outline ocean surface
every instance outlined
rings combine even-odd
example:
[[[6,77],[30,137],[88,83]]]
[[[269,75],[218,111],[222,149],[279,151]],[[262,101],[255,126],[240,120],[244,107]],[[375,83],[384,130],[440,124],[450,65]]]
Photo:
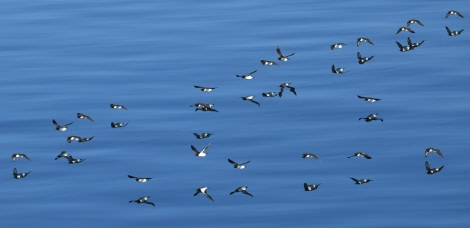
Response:
[[[0,227],[470,227],[470,152],[470,48],[470,4],[466,1],[336,1],[320,2],[302,0],[282,1],[192,1],[58,0],[28,1],[2,1],[0,12],[0,133]],[[261,96],[263,92],[280,92],[279,84],[290,81],[297,95],[285,88],[282,98]],[[400,52],[396,41],[406,46],[408,37],[414,42],[426,41],[409,52]],[[412,24],[413,32],[395,32],[411,18],[420,20],[424,25]],[[62,150],[85,161],[69,165],[66,158],[55,159]],[[192,105],[200,102],[213,104],[217,112],[196,111]],[[190,146],[200,149],[209,144],[206,157],[196,157]],[[65,132],[56,131],[51,119],[63,124],[73,122]],[[278,61],[277,46],[286,54],[296,53],[286,62]],[[214,203],[201,194],[193,196],[197,189],[206,185]],[[228,158],[238,162],[250,161],[244,170],[234,169]],[[432,153],[426,158],[423,151],[429,147],[439,148],[445,157]],[[358,119],[377,112],[382,120],[367,122]],[[66,137],[95,137],[87,142],[67,142]],[[253,197],[240,193],[228,194],[240,186],[246,186]],[[146,195],[155,206],[130,202]],[[425,161],[433,168],[445,167],[433,175],[426,174]],[[145,183],[138,183],[127,175],[153,178]],[[30,172],[25,178],[14,179],[11,172],[15,167],[20,174]],[[357,95],[382,98],[373,103],[358,99]],[[357,51],[364,57],[375,57],[364,64],[358,64]],[[465,17],[445,16],[450,9],[459,10]],[[332,74],[332,64],[346,69],[344,74]],[[13,162],[12,153],[25,153],[31,160],[20,158]],[[369,154],[373,158],[347,157],[359,151]],[[304,183],[321,185],[314,191],[304,191]],[[374,180],[357,186],[350,177]],[[202,92],[193,85],[216,87],[212,92]],[[302,158],[302,153],[315,153],[321,160]],[[356,44],[357,37],[368,37],[373,43]],[[255,71],[252,81],[235,77]],[[276,61],[279,65],[261,66],[261,59]],[[208,139],[197,139],[193,133],[212,133]],[[110,109],[111,103],[125,105],[129,110]],[[344,42],[345,48],[330,50],[330,44]],[[240,98],[252,94],[260,106]],[[124,128],[111,128],[111,122],[129,123]],[[448,36],[446,25],[451,31],[465,30],[458,36]],[[76,118],[78,112],[91,116],[94,121]]]

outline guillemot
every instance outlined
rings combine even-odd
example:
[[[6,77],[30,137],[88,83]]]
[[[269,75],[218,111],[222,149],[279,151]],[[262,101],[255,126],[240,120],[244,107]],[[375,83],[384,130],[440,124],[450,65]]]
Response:
[[[110,104],[110,108],[115,109],[121,109],[128,110],[125,106],[117,104]]]
[[[255,70],[247,74],[241,75],[236,75],[236,77],[238,77],[248,80],[250,80],[254,78],[253,75],[253,74],[257,72],[257,70]]]
[[[336,49],[340,49],[344,47],[346,44],[344,43],[336,43],[331,45],[330,44],[330,49],[332,50]]]
[[[409,20],[408,20],[406,24],[407,24],[407,27],[410,27],[411,24],[415,24],[415,23],[420,25],[423,26],[425,25],[420,21],[416,19],[411,19]]]
[[[207,197],[207,198],[213,202],[214,202],[214,199],[209,195],[207,191],[208,187],[206,186],[198,188],[194,194],[194,196],[199,195],[197,194],[201,193]]]
[[[396,35],[401,32],[403,31],[407,31],[411,33],[415,33],[415,31],[408,27],[405,27],[403,26],[401,27],[397,30]]]
[[[242,163],[238,163],[234,161],[229,158],[228,157],[228,162],[232,164],[233,164],[233,168],[242,169],[246,168],[246,164],[247,164],[251,161],[249,160],[246,162]]]
[[[447,18],[451,15],[456,15],[462,18],[464,18],[464,16],[459,12],[455,10],[450,10],[446,13],[445,18]]]
[[[23,158],[29,160],[31,159],[25,154],[23,153],[15,153],[11,155],[13,162],[16,162],[16,159],[19,158]]]
[[[359,157],[363,157],[367,159],[371,159],[372,157],[367,154],[363,152],[354,152],[356,153],[352,153],[354,154],[346,158]]]
[[[314,158],[316,160],[320,161],[319,157],[315,154],[313,153],[303,153],[302,156],[302,158]]]
[[[372,45],[374,45],[374,44],[369,38],[363,37],[359,37],[357,40],[357,46],[360,46],[361,42],[366,42]]]
[[[148,181],[153,178],[147,177],[140,177],[129,175],[128,176],[129,178],[134,179],[135,179],[136,182],[140,182],[143,183]]]
[[[264,97],[273,97],[277,96],[277,93],[275,92],[263,92],[262,95]]]
[[[218,87],[209,87],[199,86],[195,85],[194,87],[199,89],[203,92],[210,92]]]
[[[240,192],[246,195],[250,195],[248,196],[253,197],[253,195],[248,192],[247,191],[247,186],[241,186],[237,188],[234,191],[230,192],[230,196],[231,195],[235,193]]]
[[[94,121],[91,117],[82,113],[77,113],[77,118],[82,119],[87,119],[91,121]]]
[[[283,61],[288,61],[289,59],[288,57],[292,56],[296,53],[292,53],[286,56],[282,54],[282,53],[279,46],[277,46],[276,51],[278,54],[279,55],[278,60]]]
[[[442,167],[436,168],[431,168],[428,162],[426,160],[425,165],[425,167],[428,175],[429,174],[431,175],[439,172],[443,170],[442,169],[444,168],[444,165],[440,166]]]
[[[272,66],[273,65],[278,65],[276,62],[268,60],[260,60],[261,64],[264,65]]]
[[[313,184],[309,185],[306,183],[304,183],[304,190],[307,191],[311,191],[316,190],[319,186],[321,184]]]
[[[355,180],[355,184],[364,184],[369,182],[373,180],[369,179],[358,179],[351,177],[350,177],[354,182]]]
[[[290,91],[291,92],[295,95],[297,96],[296,92],[294,87],[292,87],[290,82],[285,82],[287,83],[283,83],[279,85],[280,89],[280,92],[278,94],[281,99],[283,92],[285,88],[288,88]]]
[[[195,146],[191,145],[191,149],[195,152],[195,156],[202,157],[208,156],[207,155],[207,153],[206,152],[209,147],[211,144],[212,143],[208,143],[204,148],[199,151]]]
[[[365,101],[373,103],[374,102],[382,100],[379,98],[377,98],[370,97],[358,95],[356,96],[360,99],[366,100]]]
[[[128,123],[119,122],[113,123],[115,122],[111,122],[111,127],[114,128],[119,128],[124,127],[128,125]]]
[[[209,137],[213,134],[211,133],[207,133],[203,132],[205,133],[193,133],[194,136],[198,139],[204,139]]]
[[[241,99],[245,101],[249,101],[256,104],[260,107],[260,103],[256,101],[252,98],[254,98],[254,95],[248,95],[250,96],[241,97]]]
[[[14,168],[13,171],[13,177],[16,179],[20,179],[25,177],[31,173],[31,171],[28,172],[18,173],[16,168]]]
[[[53,118],[52,122],[56,127],[55,129],[59,131],[66,131],[69,125],[73,124],[73,122],[63,125],[61,125],[54,119]]]
[[[333,64],[331,68],[333,73],[338,74],[342,74],[344,72],[344,68],[342,67],[340,67],[336,68],[334,64]]]
[[[374,58],[374,56],[368,57],[361,57],[363,56],[359,53],[361,52],[357,52],[357,57],[359,65],[360,64],[364,64],[364,63],[369,61]]]
[[[364,122],[370,122],[375,120],[379,120],[383,122],[383,119],[381,118],[377,118],[378,113],[371,113],[373,114],[369,114],[367,117],[363,118],[362,117],[358,119],[360,120],[363,119],[366,121]]]
[[[426,157],[430,154],[428,153],[433,153],[433,152],[438,154],[440,157],[444,157],[443,153],[437,148],[429,147],[430,148],[426,148],[425,151],[425,157]]]
[[[446,31],[448,32],[448,36],[456,36],[461,34],[464,30],[464,29],[452,31],[446,26]]]
[[[129,203],[136,202],[134,203],[140,204],[142,203],[149,204],[155,207],[155,203],[149,201],[147,200],[151,197],[149,196],[143,196],[136,200],[130,200]]]

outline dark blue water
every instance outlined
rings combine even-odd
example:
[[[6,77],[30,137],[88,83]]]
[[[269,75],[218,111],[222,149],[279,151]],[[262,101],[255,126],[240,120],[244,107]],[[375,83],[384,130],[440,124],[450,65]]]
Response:
[[[322,4],[300,0],[279,2],[265,1],[240,2],[186,1],[51,1],[20,1],[4,2],[0,10],[0,60],[1,148],[0,173],[1,227],[101,226],[118,227],[313,227],[469,227],[470,205],[468,167],[470,140],[468,129],[470,125],[469,29],[470,6],[464,1],[435,1],[424,4],[419,1],[332,1]],[[282,97],[264,98],[260,93],[279,90],[279,84],[290,81],[296,89],[297,97],[286,89]],[[277,60],[276,48],[279,44],[284,54],[295,53],[288,62],[279,62],[279,66],[261,66],[260,59]],[[425,41],[420,47],[408,52],[400,52],[395,41],[405,44],[408,36],[415,42]],[[410,25],[417,33],[395,32],[411,18],[419,19],[426,26]],[[198,102],[213,103],[218,112],[195,112],[191,105]],[[86,161],[71,165],[64,158],[53,160],[63,150]],[[66,143],[66,136],[95,137],[87,143]],[[195,157],[190,145],[200,149],[210,143],[207,157]],[[74,121],[66,132],[55,131],[52,118],[63,124]],[[201,195],[193,196],[197,188],[207,186],[214,203]],[[357,119],[376,112],[384,121],[363,122]],[[443,159],[435,154],[424,157],[426,147],[438,147],[444,154]],[[244,170],[233,169],[227,158],[240,162],[251,161]],[[155,205],[127,203],[147,194]],[[374,159],[346,158],[356,151],[368,152]],[[154,178],[146,183],[138,183],[128,178],[128,174]],[[357,94],[382,98],[380,102],[368,103],[357,98]],[[425,161],[434,168],[444,165],[442,172],[426,175]],[[239,193],[228,195],[239,186],[247,186],[253,197]],[[26,153],[32,160],[18,159],[14,164],[10,158],[12,153]],[[356,186],[350,177],[373,179],[370,183]],[[252,80],[243,80],[234,76],[258,70]],[[459,10],[466,18],[444,16],[449,9]],[[305,192],[303,182],[322,185],[315,191]],[[331,64],[345,68],[346,73],[340,75],[331,73]],[[357,51],[373,60],[360,65],[356,57]],[[200,92],[193,85],[218,87],[210,93]],[[445,26],[453,30],[465,29],[459,36],[448,37]],[[12,169],[31,174],[21,179],[12,178]],[[306,152],[316,153],[322,161],[300,158]],[[356,38],[369,37],[375,45],[364,43],[356,47]],[[77,111],[90,115],[95,122],[75,118]],[[346,43],[345,48],[331,51],[328,46],[338,42]],[[125,128],[110,128],[111,121],[129,123]],[[212,132],[208,139],[197,139],[192,133]],[[128,111],[108,108],[111,103],[124,104]],[[253,95],[260,107],[239,97]]]

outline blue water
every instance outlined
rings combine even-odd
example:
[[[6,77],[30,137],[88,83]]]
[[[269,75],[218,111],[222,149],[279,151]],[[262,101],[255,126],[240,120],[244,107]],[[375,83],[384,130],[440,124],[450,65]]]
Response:
[[[470,5],[463,1],[356,1],[331,1],[321,4],[303,0],[232,2],[206,1],[5,1],[0,10],[0,96],[1,108],[0,227],[209,227],[439,227],[470,227],[470,204],[468,168],[470,141],[468,130],[470,125],[469,28]],[[263,98],[261,92],[278,91],[282,82],[291,82],[296,89],[297,97],[286,90],[282,98]],[[261,66],[260,59],[277,60],[276,45],[286,54],[295,52],[290,61],[274,66]],[[408,36],[415,42],[425,41],[421,47],[409,52],[400,53],[395,41],[405,44]],[[426,26],[412,25],[416,33],[394,33],[411,18],[419,19]],[[53,160],[63,150],[86,161],[70,166],[65,159]],[[191,105],[198,102],[213,103],[219,112],[195,112]],[[195,157],[190,145],[202,148],[210,142],[207,158]],[[202,195],[193,196],[197,188],[209,185],[208,193],[215,199],[214,204]],[[66,132],[55,131],[51,119],[63,123],[74,122]],[[85,143],[66,143],[66,136],[96,137]],[[233,169],[226,158],[241,162],[252,160],[244,170]],[[438,147],[444,154],[444,159],[433,153],[425,159],[423,150],[428,147]],[[364,122],[357,119],[377,112],[384,121]],[[425,160],[433,167],[446,166],[440,173],[426,175]],[[9,156],[16,152],[28,154],[32,161],[20,159],[14,164]],[[374,159],[345,158],[357,151],[368,152]],[[128,203],[147,194],[155,205]],[[382,98],[378,103],[368,103],[357,98],[357,94]],[[154,178],[146,183],[138,183],[128,178],[127,174]],[[370,62],[358,65],[356,55],[359,50],[363,56],[375,56]],[[32,172],[24,179],[14,179],[11,174],[14,167],[20,172]],[[254,197],[230,192],[243,184]],[[444,17],[449,9],[459,10],[466,18]],[[455,30],[466,29],[460,36],[448,37],[445,26]],[[332,64],[346,68],[346,73],[339,75],[330,73]],[[257,70],[253,80],[243,80],[234,76]],[[315,191],[304,192],[303,182],[322,185]],[[360,36],[369,37],[375,44],[354,45]],[[356,185],[349,177],[373,179],[369,184]],[[301,158],[301,153],[315,152],[322,161]],[[193,85],[217,87],[213,92],[203,93]],[[328,46],[338,42],[347,43],[345,48],[331,51]],[[261,107],[239,98],[253,94]],[[90,115],[95,121],[76,119],[77,111]],[[192,133],[212,132],[208,139],[196,139]],[[129,122],[125,128],[110,128],[110,122]],[[129,110],[109,109],[111,103],[124,104]]]

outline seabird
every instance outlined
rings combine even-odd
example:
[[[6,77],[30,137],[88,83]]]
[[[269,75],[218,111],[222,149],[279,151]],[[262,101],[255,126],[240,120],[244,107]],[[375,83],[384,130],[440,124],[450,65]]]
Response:
[[[455,31],[451,31],[446,25],[446,31],[448,32],[448,36],[454,36],[459,35],[465,30],[463,29],[457,31],[457,30]]]
[[[71,157],[73,156],[69,156],[67,157],[66,157],[68,161],[69,164],[75,164],[83,162],[83,161],[87,159],[75,158]]]
[[[426,160],[425,165],[427,173],[428,174],[432,175],[433,174],[440,172],[444,167],[444,165],[440,166],[442,167],[436,168],[431,168],[428,162]]]
[[[110,104],[110,108],[115,109],[121,109],[128,110],[125,106],[117,104]]]
[[[256,101],[253,99],[255,97],[252,95],[248,95],[250,96],[241,97],[241,99],[245,101],[249,101],[256,104],[260,107],[260,103]]]
[[[55,160],[56,160],[63,157],[66,158],[71,157],[71,155],[69,155],[66,151],[62,151],[59,155],[56,156]]]
[[[212,143],[208,143],[203,149],[199,151],[196,147],[195,149],[195,146],[191,145],[191,149],[195,152],[195,156],[201,157],[205,157],[207,154],[206,152],[209,147],[211,144]]]
[[[13,171],[13,177],[16,179],[20,179],[26,177],[27,175],[31,173],[31,171],[22,173],[18,173],[16,168],[14,168]]]
[[[303,153],[302,156],[302,158],[314,158],[316,160],[320,161],[319,157],[315,154],[313,153]]]
[[[350,177],[354,182],[355,180],[355,184],[364,184],[369,182],[373,180],[370,179],[359,179],[359,180],[355,178],[351,177]]]
[[[371,159],[372,157],[367,154],[363,152],[354,152],[356,153],[352,153],[354,154],[346,158],[359,157],[363,157],[367,159]]]
[[[197,194],[202,193],[204,195],[213,202],[214,202],[214,199],[207,193],[207,189],[208,187],[206,186],[204,187],[202,187],[198,188],[194,194],[194,196],[199,195]]]
[[[360,99],[366,100],[365,101],[373,103],[374,102],[379,101],[382,99],[378,98],[369,97],[358,95],[356,96]]]
[[[228,162],[234,165],[233,166],[233,167],[238,169],[242,169],[246,168],[246,163],[247,165],[250,161],[250,160],[246,162],[242,163],[238,163],[234,161],[229,158],[228,157]]]
[[[409,51],[413,49],[412,47],[408,45],[409,46],[404,46],[400,43],[397,41],[395,41],[400,50],[400,52],[404,52]]]
[[[261,64],[264,65],[278,65],[276,62],[268,60],[260,60]]]
[[[247,186],[242,186],[238,187],[238,188],[231,192],[230,191],[230,195],[234,194],[235,193],[240,192],[242,193],[250,196],[253,197],[253,195],[248,192],[247,191]]]
[[[93,136],[91,137],[86,137],[82,138],[82,137],[77,141],[79,142],[86,142],[91,140],[95,137]]]
[[[359,37],[357,40],[357,46],[360,46],[361,42],[366,42],[372,45],[374,45],[374,43],[368,38],[363,37]]]
[[[141,183],[149,181],[149,180],[153,178],[145,177],[147,178],[142,177],[138,177],[130,175],[127,176],[130,178],[135,179],[136,182],[141,182]]]
[[[202,111],[206,111],[219,112],[213,108],[214,104],[209,104],[197,103],[195,104],[196,108],[195,111],[201,110]]]
[[[147,200],[151,197],[149,196],[143,196],[136,200],[130,200],[129,203],[136,202],[137,204],[146,203],[144,204],[149,204],[155,207],[155,204],[152,202],[151,202]]]
[[[420,25],[423,26],[425,25],[418,20],[416,19],[411,19],[409,20],[408,20],[406,24],[407,24],[407,28],[408,27],[412,24],[416,24],[415,23]]]
[[[419,47],[421,45],[423,44],[421,43],[424,43],[425,40],[420,41],[422,42],[416,43],[413,43],[410,38],[409,36],[407,39],[408,46],[412,49]]]
[[[437,148],[429,147],[430,148],[426,148],[425,151],[425,157],[427,157],[429,153],[430,153],[434,152],[438,154],[439,156],[444,157],[443,153],[438,149]]]
[[[21,153],[15,153],[11,155],[13,162],[16,162],[16,159],[19,158],[23,158],[29,160],[31,159],[25,154]]]
[[[447,18],[451,15],[456,15],[462,18],[464,18],[464,16],[459,12],[454,10],[450,10],[446,13],[445,18]]]
[[[330,49],[332,50],[336,49],[340,49],[344,47],[346,44],[344,43],[336,43],[331,45],[330,44]]]
[[[203,92],[210,92],[218,87],[209,87],[199,86],[195,85],[194,87],[199,89]]]
[[[280,89],[280,92],[278,94],[281,99],[283,92],[285,88],[289,88],[290,92],[291,92],[295,95],[297,96],[296,92],[294,87],[290,86],[292,84],[289,82],[285,82],[287,83],[283,83],[279,85]]]
[[[257,70],[254,70],[254,71],[244,75],[236,75],[236,77],[238,77],[248,80],[250,80],[254,78],[253,75],[253,74],[257,72]]]
[[[383,122],[383,119],[381,118],[377,118],[378,113],[371,113],[373,114],[369,114],[367,117],[363,118],[362,117],[358,119],[360,120],[363,119],[367,122],[370,122],[374,120],[379,120]]]
[[[309,185],[306,183],[304,183],[304,190],[307,191],[311,191],[316,190],[319,186],[321,184],[315,184]]]
[[[55,129],[59,131],[66,131],[69,125],[73,124],[73,122],[63,125],[61,125],[54,119],[53,118],[52,122],[56,127]]]
[[[403,27],[400,27],[396,33],[397,34],[403,31],[407,31],[411,33],[415,33],[415,31],[408,27],[401,26]]]
[[[111,127],[114,128],[119,128],[124,127],[128,125],[128,123],[116,122],[117,123],[111,122]]]
[[[331,70],[332,68],[332,72],[336,74],[342,74],[344,72],[344,68],[342,67],[338,67],[337,69],[333,63]]]
[[[77,113],[77,118],[82,119],[87,119],[91,121],[94,121],[91,117],[82,113]]]
[[[196,138],[199,139],[204,139],[209,137],[213,134],[209,133],[203,133],[197,134],[199,133],[193,133]]]
[[[368,57],[362,57],[360,53],[361,52],[357,52],[357,56],[359,64],[363,64],[368,61],[372,59],[374,56]]]
[[[275,92],[266,92],[262,93],[262,96],[265,97],[273,97],[277,96],[277,93]]]
[[[283,61],[288,61],[289,59],[288,57],[292,56],[296,53],[292,53],[286,56],[283,55],[281,51],[279,46],[277,46],[276,51],[278,54],[279,55],[278,60]]]
[[[81,139],[81,137],[79,136],[68,136],[66,139],[67,142],[70,143],[73,141],[80,141]]]

